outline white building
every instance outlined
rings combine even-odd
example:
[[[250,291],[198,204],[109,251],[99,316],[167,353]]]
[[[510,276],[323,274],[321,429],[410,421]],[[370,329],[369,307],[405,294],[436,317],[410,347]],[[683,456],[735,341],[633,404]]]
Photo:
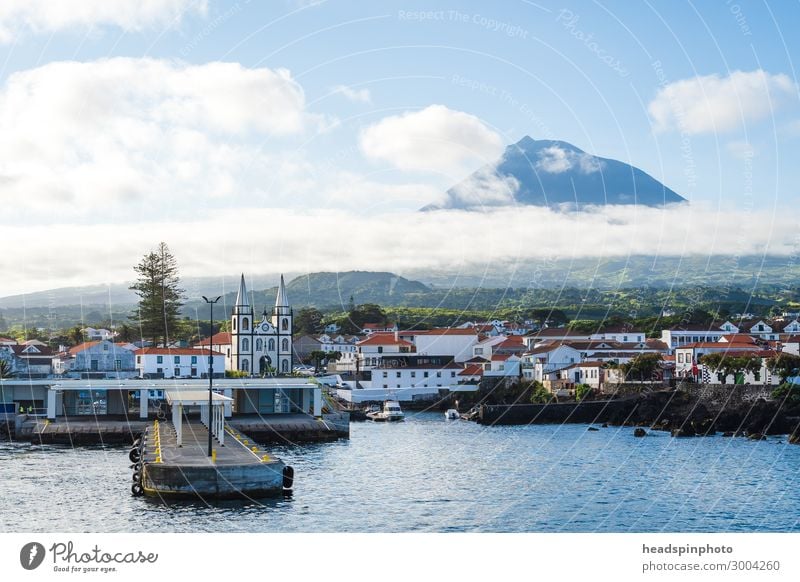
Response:
[[[400,339],[398,333],[375,332],[357,344],[358,369],[363,370],[368,370],[380,365],[384,357],[408,355],[415,353],[415,348],[414,344],[406,340]]]
[[[53,374],[87,374],[110,375],[128,377],[133,375],[136,371],[134,354],[135,348],[131,349],[129,344],[117,344],[109,340],[85,342],[71,348],[67,351],[59,354],[52,359]]]
[[[405,331],[399,332],[399,338],[413,343],[416,348],[416,353],[420,355],[431,354],[452,356],[455,362],[465,362],[474,356],[473,346],[478,343],[478,333],[471,328],[440,328],[431,330]]]
[[[244,275],[242,275],[236,301],[231,317],[231,340],[230,369],[261,376],[276,374],[290,374],[293,367],[293,312],[288,301],[283,276],[281,276],[275,305],[270,319],[265,308],[260,322],[255,321],[253,308],[250,303],[245,283]]]
[[[576,349],[564,344],[555,342],[550,344],[541,345],[530,350],[521,356],[522,374],[526,380],[533,380],[541,382],[552,377],[554,373],[581,361],[581,353]]]
[[[215,377],[223,376],[225,371],[225,356],[220,353],[210,351],[206,349],[180,348],[151,348],[141,348],[134,352],[136,360],[136,370],[140,378],[208,378],[209,354],[213,359],[213,372]]]
[[[704,342],[717,342],[723,335],[740,333],[740,328],[729,321],[720,324],[713,324],[705,326],[696,325],[692,325],[662,330],[661,338],[672,351],[679,346],[691,343]]]
[[[81,330],[88,341],[101,341],[112,340],[114,336],[114,333],[106,329],[102,328],[98,329],[91,327],[87,327]]]

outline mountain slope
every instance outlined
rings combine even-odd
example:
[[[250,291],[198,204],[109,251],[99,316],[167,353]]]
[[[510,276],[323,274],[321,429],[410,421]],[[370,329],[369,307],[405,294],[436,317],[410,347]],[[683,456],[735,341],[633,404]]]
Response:
[[[684,202],[685,199],[642,170],[620,161],[594,156],[566,142],[553,140],[534,140],[527,136],[507,148],[496,164],[487,165],[447,191],[445,202],[439,205],[429,205],[422,210],[446,208],[465,209],[518,204],[554,207],[581,208],[588,205],[631,204],[654,206]]]

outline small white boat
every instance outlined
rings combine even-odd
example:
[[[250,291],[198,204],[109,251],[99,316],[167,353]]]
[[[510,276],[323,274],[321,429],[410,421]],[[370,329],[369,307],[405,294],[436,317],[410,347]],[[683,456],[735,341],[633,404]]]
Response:
[[[378,422],[387,422],[400,421],[404,420],[404,414],[401,409],[399,403],[396,401],[385,401],[382,410],[366,412],[368,413],[366,415],[368,419]]]
[[[449,420],[456,420],[460,418],[460,416],[459,412],[455,409],[448,409],[444,414],[446,419]]]

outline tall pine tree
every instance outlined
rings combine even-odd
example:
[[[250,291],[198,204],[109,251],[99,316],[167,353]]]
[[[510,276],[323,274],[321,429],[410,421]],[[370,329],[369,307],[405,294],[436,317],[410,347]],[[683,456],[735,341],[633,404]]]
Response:
[[[163,339],[163,345],[168,346],[173,335],[177,332],[179,313],[183,303],[183,289],[179,288],[179,279],[177,262],[166,244],[162,241],[156,249],[146,254],[134,269],[137,274],[136,283],[129,288],[139,295],[138,309],[133,317],[138,323],[142,338],[150,339],[156,347]]]

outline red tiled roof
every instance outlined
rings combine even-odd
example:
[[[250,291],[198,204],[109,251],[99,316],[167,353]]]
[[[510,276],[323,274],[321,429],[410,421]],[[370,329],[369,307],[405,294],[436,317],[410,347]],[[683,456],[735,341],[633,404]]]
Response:
[[[369,337],[357,343],[358,346],[373,345],[390,345],[409,346],[413,347],[414,344],[405,340],[400,339],[396,339],[393,332],[378,332],[373,334]]]
[[[752,349],[755,344],[738,342],[726,343],[728,342],[697,342],[676,346],[675,350],[688,348],[692,349],[701,348],[713,348],[726,351],[733,349]]]
[[[483,371],[484,371],[482,366],[475,364],[465,366],[464,370],[459,373],[459,376],[478,376],[483,375]]]
[[[183,348],[162,348],[150,347],[148,348],[142,348],[134,351],[134,354],[139,355],[183,355],[200,356],[217,355],[221,356],[224,355],[218,352],[213,352],[207,349]]]
[[[220,332],[210,337],[212,347],[214,345],[230,345],[231,341],[231,333],[227,332]],[[209,338],[206,338],[195,344],[197,346],[209,346]]]
[[[74,355],[80,352],[90,348],[96,345],[100,344],[100,341],[91,341],[87,342],[84,342],[69,349],[69,354]]]
[[[720,338],[720,343],[736,343],[755,344],[757,340],[748,334],[737,333],[725,335]]]
[[[474,336],[478,334],[474,329],[462,328],[435,328],[437,329],[414,331],[399,332],[403,335],[467,335]]]

